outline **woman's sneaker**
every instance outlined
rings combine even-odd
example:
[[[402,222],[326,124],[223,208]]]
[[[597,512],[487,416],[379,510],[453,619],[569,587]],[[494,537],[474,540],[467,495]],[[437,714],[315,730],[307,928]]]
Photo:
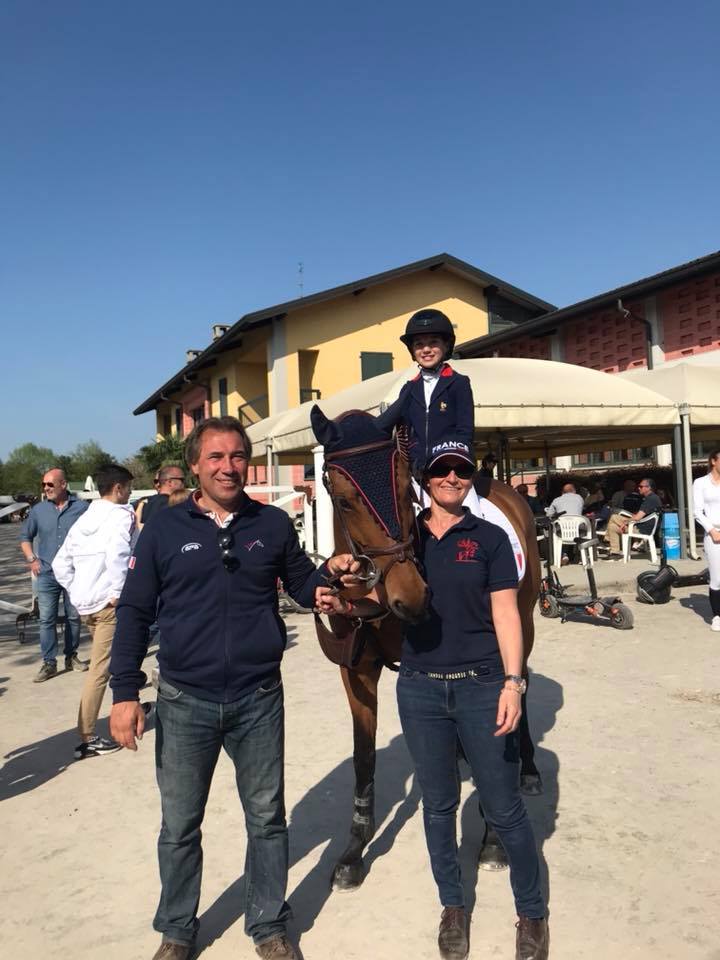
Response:
[[[123,748],[121,744],[109,739],[96,736],[89,741],[80,743],[75,749],[74,754],[74,758],[78,760],[97,755],[102,755],[115,752]]]

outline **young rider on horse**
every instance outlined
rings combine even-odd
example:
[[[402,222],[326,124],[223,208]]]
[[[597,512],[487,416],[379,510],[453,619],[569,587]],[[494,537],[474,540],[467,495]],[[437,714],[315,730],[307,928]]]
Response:
[[[450,434],[465,442],[471,449],[473,438],[473,396],[469,378],[455,371],[447,361],[452,354],[455,343],[455,333],[451,322],[445,314],[435,309],[424,309],[413,314],[407,324],[405,332],[400,338],[420,368],[416,377],[403,386],[399,397],[378,419],[380,426],[389,432],[403,422],[409,430],[410,458],[420,475],[433,446]]]
[[[455,335],[452,323],[446,315],[437,309],[423,309],[410,317],[401,339],[420,368],[416,377],[404,385],[398,398],[378,419],[379,425],[389,433],[403,423],[409,430],[409,453],[415,475],[419,477],[429,458],[439,453],[439,446],[449,435],[473,449],[474,415],[474,402],[470,379],[452,368],[448,360],[454,349]],[[510,539],[520,580],[525,574],[525,558],[516,533],[505,515],[472,487],[464,503],[472,513],[504,529]],[[429,504],[418,487],[417,491],[425,507]]]

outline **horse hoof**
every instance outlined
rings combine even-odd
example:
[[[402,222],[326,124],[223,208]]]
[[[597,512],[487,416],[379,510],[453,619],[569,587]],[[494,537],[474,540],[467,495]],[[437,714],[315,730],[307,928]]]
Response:
[[[520,790],[523,795],[528,796],[540,796],[543,792],[543,784],[539,773],[533,774],[522,774],[520,778]]]
[[[335,868],[332,879],[332,890],[336,892],[349,892],[358,889],[362,884],[365,877],[364,866],[361,860],[357,863],[345,864],[338,864]]]
[[[499,845],[490,844],[483,847],[480,852],[479,856],[478,865],[479,869],[485,870],[491,872],[495,872],[504,870],[508,868],[508,860],[504,848]]]

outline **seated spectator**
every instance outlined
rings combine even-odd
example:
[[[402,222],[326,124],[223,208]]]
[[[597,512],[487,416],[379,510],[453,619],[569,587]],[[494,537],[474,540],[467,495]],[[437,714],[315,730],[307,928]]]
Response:
[[[543,509],[537,498],[529,495],[528,484],[522,483],[515,488],[517,493],[521,495],[525,499],[534,515],[542,515]]]
[[[638,510],[628,517],[616,513],[611,516],[604,534],[610,545],[609,559],[622,559],[621,544],[621,535],[626,532],[630,521],[637,521],[651,514],[662,512],[662,504],[655,490],[655,482],[650,478],[644,478],[638,486],[639,495],[642,499]],[[650,533],[653,521],[648,522],[637,526],[637,532],[644,534]]]
[[[570,482],[564,485],[562,489],[562,494],[554,499],[545,511],[548,517],[552,518],[562,514],[577,516],[581,516],[583,512],[583,499],[577,492],[574,484]]]
[[[585,497],[583,510],[586,514],[590,513],[595,514],[599,513],[605,503],[605,495],[601,485],[598,483],[594,483],[591,488],[591,492]]]
[[[611,510],[612,514],[616,514],[623,510],[629,513],[634,513],[638,511],[643,498],[637,489],[636,482],[631,479],[626,479],[621,490],[616,491],[611,498]]]
[[[670,492],[662,488],[657,488],[656,492],[662,504],[663,510],[675,509],[676,505],[674,500]]]

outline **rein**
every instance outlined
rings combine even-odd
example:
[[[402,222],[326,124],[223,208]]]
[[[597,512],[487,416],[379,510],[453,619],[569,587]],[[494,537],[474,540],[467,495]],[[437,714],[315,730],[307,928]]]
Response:
[[[343,512],[333,491],[330,470],[336,470],[344,475],[355,487],[377,523],[390,538],[389,530],[372,506],[353,476],[338,461],[344,458],[391,447],[398,448],[394,440],[383,440],[350,448],[325,457],[323,480],[353,559],[362,563],[368,570],[367,574],[356,574],[357,579],[365,584],[369,590],[384,580],[395,563],[416,562],[412,535],[401,542],[396,541],[389,547],[364,547],[356,543],[349,531]],[[375,559],[389,557],[389,562],[382,569],[375,563]],[[403,527],[396,502],[396,516],[400,530]]]

